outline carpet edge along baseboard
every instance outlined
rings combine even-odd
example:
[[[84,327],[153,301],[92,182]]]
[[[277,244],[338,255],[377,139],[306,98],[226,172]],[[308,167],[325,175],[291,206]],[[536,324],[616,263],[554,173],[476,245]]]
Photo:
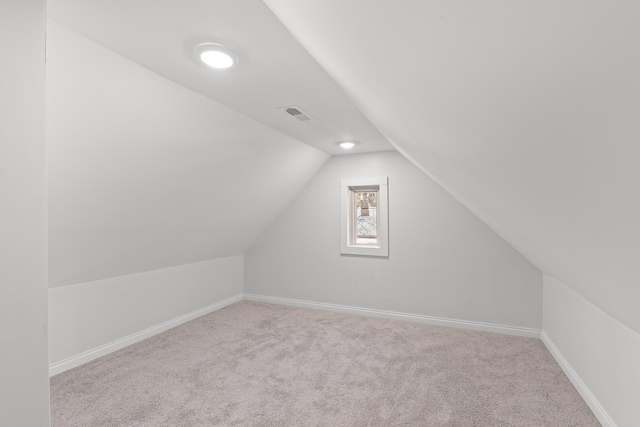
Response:
[[[237,302],[243,300],[243,294],[238,294],[234,296],[193,311],[127,336],[100,346],[94,348],[54,363],[49,366],[49,377],[53,376],[91,361],[158,334],[192,320],[220,309]]]
[[[310,301],[246,293],[243,293],[243,299],[245,300],[295,306],[362,315],[376,317],[408,321],[433,325],[454,327],[489,332],[533,338],[540,338],[541,329],[537,329],[505,325],[439,317],[407,313],[382,310]]]

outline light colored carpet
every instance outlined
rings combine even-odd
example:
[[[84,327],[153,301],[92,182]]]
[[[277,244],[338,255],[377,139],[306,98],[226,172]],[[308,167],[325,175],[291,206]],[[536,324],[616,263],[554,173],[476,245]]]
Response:
[[[243,301],[51,378],[52,427],[129,426],[501,426],[596,426],[600,425],[540,340],[268,304]]]

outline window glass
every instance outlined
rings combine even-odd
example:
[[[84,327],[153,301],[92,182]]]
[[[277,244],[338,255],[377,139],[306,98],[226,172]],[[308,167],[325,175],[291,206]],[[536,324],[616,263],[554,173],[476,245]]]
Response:
[[[378,191],[355,191],[356,207],[356,238],[358,239],[377,240],[378,235],[377,224],[377,205]],[[369,242],[361,242],[365,244]]]

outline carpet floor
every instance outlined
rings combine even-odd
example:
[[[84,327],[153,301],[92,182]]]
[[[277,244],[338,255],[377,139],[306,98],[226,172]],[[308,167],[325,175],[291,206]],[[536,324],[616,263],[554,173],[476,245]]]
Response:
[[[473,426],[600,426],[596,419],[540,340],[301,308],[242,301],[51,378],[51,414],[53,427],[166,426]]]

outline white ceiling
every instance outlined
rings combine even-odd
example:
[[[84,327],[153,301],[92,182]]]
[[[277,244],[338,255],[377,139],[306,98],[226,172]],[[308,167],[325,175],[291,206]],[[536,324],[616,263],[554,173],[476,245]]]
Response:
[[[333,155],[393,150],[393,148],[338,86],[296,40],[260,0],[185,0],[178,2],[174,0],[50,0],[48,9],[50,18],[162,76],[204,95],[289,136]],[[194,52],[196,46],[204,42],[221,43],[234,50],[239,57],[239,65],[230,70],[215,71],[200,63]],[[315,121],[302,123],[285,113],[279,108],[296,105],[314,117]],[[355,140],[361,143],[348,152],[338,147],[337,142]]]
[[[553,275],[635,331],[640,332],[640,44],[640,2],[625,1],[469,1],[265,0],[274,13],[399,151],[428,173],[542,270]]]
[[[162,77],[51,21],[47,38],[47,126],[49,217],[49,275],[51,287],[72,284],[244,253],[328,159],[328,155]]]

